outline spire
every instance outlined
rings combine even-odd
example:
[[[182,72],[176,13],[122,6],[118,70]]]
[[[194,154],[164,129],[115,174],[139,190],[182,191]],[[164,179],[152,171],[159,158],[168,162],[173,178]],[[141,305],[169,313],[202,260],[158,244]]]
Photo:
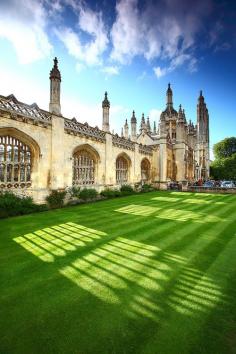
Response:
[[[204,104],[204,96],[202,94],[202,90],[200,90],[199,99],[198,97],[198,102]]]
[[[167,104],[167,108],[169,108],[169,109],[173,108],[173,94],[172,90],[170,86],[170,82],[168,85],[167,93],[166,91]]]
[[[140,129],[141,132],[146,132],[147,128],[144,116],[144,113],[142,113],[142,115]]]
[[[50,80],[55,79],[59,80],[61,83],[61,76],[60,72],[58,68],[58,60],[56,56],[54,59],[54,65],[51,71],[50,72]]]
[[[108,107],[109,109],[110,107],[110,103],[107,97],[107,92],[106,90],[104,97],[104,99],[102,103],[102,108]]]
[[[184,119],[184,112],[183,114],[184,110],[182,110],[182,106],[180,103],[179,108],[178,115],[178,119],[179,123],[181,120],[183,123]]]
[[[137,123],[137,120],[135,116],[135,111],[133,110],[131,119],[131,123]]]
[[[147,132],[149,132],[150,134],[151,130],[151,129],[149,117],[147,117],[147,124],[146,122]]]
[[[107,132],[109,132],[109,115],[110,103],[107,97],[107,90],[105,93],[104,99],[102,103],[103,113],[103,122],[102,129]]]
[[[142,112],[141,124],[145,124],[144,112],[143,114]]]
[[[121,129],[121,137],[124,137],[123,126]]]
[[[60,92],[61,76],[60,72],[58,68],[58,61],[56,57],[54,59],[54,65],[51,71],[50,72],[50,77],[49,75],[50,81],[50,96],[49,111],[52,113],[59,115],[61,114],[60,99]]]
[[[153,129],[153,133],[156,134],[157,133],[156,128],[156,122],[154,121]]]
[[[128,123],[126,118],[124,126],[124,135],[126,139],[128,139],[129,133],[129,128]]]
[[[137,130],[137,120],[135,116],[135,112],[133,109],[131,120],[131,139],[132,141],[136,141],[137,137],[136,128]]]

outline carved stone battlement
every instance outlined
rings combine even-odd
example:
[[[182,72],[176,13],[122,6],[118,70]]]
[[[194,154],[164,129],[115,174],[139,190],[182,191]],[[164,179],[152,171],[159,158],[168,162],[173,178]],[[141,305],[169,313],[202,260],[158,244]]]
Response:
[[[117,147],[125,149],[134,151],[135,147],[135,143],[130,140],[123,137],[118,136],[118,134],[114,135],[112,135],[112,142],[113,146],[117,146]]]
[[[39,108],[36,103],[31,104],[33,105],[28,105],[17,100],[14,95],[10,95],[5,97],[0,95],[0,111],[4,112],[10,113],[10,116],[12,119],[19,120],[23,121],[27,123],[29,120],[33,122],[33,124],[40,124],[40,123],[44,126],[51,125],[51,115],[50,113]]]
[[[67,133],[72,134],[84,136],[88,137],[97,141],[105,142],[106,140],[106,133],[98,128],[99,127],[92,127],[87,124],[89,123],[84,123],[77,122],[75,118],[71,120],[66,118],[64,120],[64,128]]]
[[[153,150],[151,146],[150,146],[139,144],[139,153],[146,155],[148,155],[152,156],[153,154]]]

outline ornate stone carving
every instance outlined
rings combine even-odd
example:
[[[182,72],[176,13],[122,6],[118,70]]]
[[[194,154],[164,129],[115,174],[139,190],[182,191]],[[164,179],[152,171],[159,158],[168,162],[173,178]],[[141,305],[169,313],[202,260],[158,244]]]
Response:
[[[96,127],[94,128],[88,125],[88,123],[84,123],[84,124],[77,122],[76,119],[71,120],[66,118],[64,120],[64,128],[67,133],[77,134],[83,136],[90,137],[88,138],[94,139],[98,141],[105,142],[106,138],[106,134],[104,131],[100,130]]]
[[[135,143],[130,140],[123,137],[119,137],[117,133],[116,135],[112,135],[112,140],[113,146],[116,146],[120,148],[134,151],[135,147]]]
[[[153,150],[151,146],[150,146],[139,144],[139,153],[143,154],[144,155],[148,155],[152,156],[153,154]]]
[[[0,96],[0,110],[4,112],[9,112],[10,114],[10,118],[15,120],[19,120],[23,121],[27,123],[31,120],[34,124],[38,124],[41,123],[45,126],[51,124],[51,115],[50,113],[39,108],[36,103],[31,104],[33,105],[28,105],[24,103],[18,101],[14,96],[15,95],[10,95],[6,97],[4,96]]]

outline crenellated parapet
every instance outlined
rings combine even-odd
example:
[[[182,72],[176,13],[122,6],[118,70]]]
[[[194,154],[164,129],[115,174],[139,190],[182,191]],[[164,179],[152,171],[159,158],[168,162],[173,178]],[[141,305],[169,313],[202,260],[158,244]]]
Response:
[[[112,135],[112,142],[113,146],[115,146],[123,149],[130,150],[134,151],[135,147],[135,143],[130,140],[123,137],[118,136],[118,134],[114,135]]]
[[[139,144],[139,152],[140,154],[152,156],[153,154],[153,148],[150,146]]]
[[[89,123],[83,123],[85,124],[78,122],[74,117],[71,121],[70,119],[64,118],[64,127],[65,131],[69,134],[84,136],[91,139],[105,143],[106,139],[106,133],[98,128],[99,127],[92,127],[87,124]]]
[[[15,120],[37,125],[40,125],[44,127],[51,125],[51,115],[50,113],[39,108],[35,102],[31,105],[26,104],[18,101],[14,95],[10,95],[8,96],[0,96],[0,112],[3,114],[9,113],[10,118]]]

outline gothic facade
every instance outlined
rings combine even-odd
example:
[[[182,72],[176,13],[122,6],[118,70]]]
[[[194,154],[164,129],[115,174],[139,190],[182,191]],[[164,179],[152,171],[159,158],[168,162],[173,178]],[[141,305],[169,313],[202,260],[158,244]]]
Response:
[[[169,84],[167,91],[167,101],[166,108],[161,114],[157,129],[155,122],[152,130],[148,119],[142,115],[139,133],[137,129],[137,120],[133,111],[130,122],[130,133],[127,119],[120,135],[110,133],[110,104],[106,92],[102,105],[103,110],[102,129],[78,122],[75,118],[69,119],[61,115],[60,96],[61,77],[56,57],[50,74],[50,96],[49,111],[42,110],[35,103],[31,105],[20,102],[12,95],[6,97],[0,95],[0,186],[1,190],[12,190],[19,194],[30,195],[39,203],[44,202],[45,197],[53,190],[63,190],[74,185],[82,187],[93,187],[99,190],[106,188],[116,188],[123,184],[152,183],[165,190],[169,181],[191,181],[201,178],[206,180],[209,176],[209,120],[208,111],[201,92],[198,100],[197,111],[197,125],[187,121],[181,104],[177,112],[173,106],[173,93]]]

